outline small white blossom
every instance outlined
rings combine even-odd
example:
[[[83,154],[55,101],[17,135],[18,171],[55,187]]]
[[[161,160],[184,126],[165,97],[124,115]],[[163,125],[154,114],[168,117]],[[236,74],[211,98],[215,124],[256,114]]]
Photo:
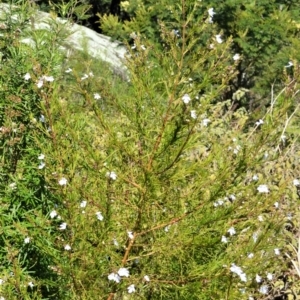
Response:
[[[38,88],[41,88],[43,85],[43,80],[41,79],[40,78],[36,84]]]
[[[262,277],[257,274],[256,275],[255,279],[257,283],[260,283],[262,281]]]
[[[94,99],[98,100],[102,98],[101,97],[99,93],[94,93]]]
[[[15,182],[14,182],[10,184],[9,183],[9,187],[12,189],[10,190],[16,190],[17,186]]]
[[[267,185],[259,185],[257,188],[258,192],[261,193],[269,193],[269,189],[268,189]]]
[[[38,157],[39,160],[43,160],[45,157],[45,155],[44,154],[40,154]]]
[[[128,236],[129,239],[133,239],[134,237],[133,232],[131,231],[129,231],[127,232]]]
[[[214,12],[214,8],[209,8],[208,11],[209,16],[212,17],[217,13]]]
[[[207,119],[203,119],[202,121],[202,125],[206,127],[208,126],[208,123],[210,123],[210,120],[206,118]]]
[[[25,245],[26,244],[29,244],[30,242],[30,237],[26,237],[24,240]]]
[[[249,257],[250,259],[254,257],[254,254],[253,253],[249,253],[248,255],[248,259]]]
[[[141,45],[141,49],[145,51],[146,49],[147,48],[143,45]]]
[[[43,80],[44,79],[48,82],[53,82],[54,81],[54,77],[52,76],[43,76]]]
[[[265,123],[264,122],[262,119],[259,119],[255,124],[257,126],[259,126]]]
[[[121,281],[121,277],[117,274],[116,273],[112,273],[108,275],[108,280],[113,281],[117,283],[119,283]]]
[[[66,244],[64,248],[66,251],[70,251],[71,250],[71,246],[68,244],[67,245]]]
[[[274,203],[275,208],[279,208],[279,203],[277,202]]]
[[[82,81],[88,78],[89,76],[86,74],[84,74],[82,78],[81,76],[81,81]]]
[[[67,227],[67,223],[63,222],[65,223],[62,223],[59,227],[60,230],[65,230]]]
[[[287,65],[284,67],[288,68],[293,66],[293,62],[291,61],[289,61]]]
[[[123,267],[119,269],[118,272],[117,272],[120,277],[129,277],[129,270],[126,268]]]
[[[38,169],[43,169],[45,167],[45,163],[43,162],[41,162],[38,167]]]
[[[53,209],[50,213],[50,218],[52,219],[56,217],[57,216],[57,212],[54,210]]]
[[[65,73],[69,73],[73,71],[71,70],[73,69],[69,68],[65,71]]]
[[[29,287],[32,288],[34,287],[33,281],[32,283],[31,280],[28,284]]]
[[[60,183],[58,184],[62,186],[67,184],[67,179],[63,177],[63,178],[60,179],[58,183]]]
[[[262,285],[259,290],[260,293],[265,295],[268,294],[268,286],[266,285]]]
[[[96,216],[98,220],[102,221],[104,218],[101,212],[96,212]]]
[[[258,179],[259,179],[257,175],[255,175],[257,174],[253,175],[252,180],[254,181],[258,181]]]
[[[0,278],[0,285],[4,284],[4,280]]]
[[[263,220],[263,216],[259,215],[258,218],[259,221],[262,222],[263,222],[264,218]]]
[[[220,34],[219,34],[215,36],[217,43],[221,44],[223,41]]]
[[[183,102],[186,104],[188,104],[191,100],[190,96],[187,94],[185,94],[182,98]]]
[[[85,208],[87,204],[87,202],[88,201],[84,200],[80,203],[80,206],[81,208]]]
[[[229,200],[233,201],[237,200],[236,199],[235,195],[231,194],[232,195],[229,195],[228,199],[229,197]]]
[[[114,237],[113,242],[114,246],[119,247],[119,243],[118,242]]]
[[[300,181],[298,179],[294,179],[293,182],[294,187],[295,186],[299,186],[300,185]]]
[[[171,226],[169,225],[167,225],[164,229],[165,232],[169,232]]]
[[[115,172],[113,171],[109,172],[107,172],[106,175],[107,177],[113,180],[116,180],[117,178],[117,176]]]
[[[230,268],[230,271],[236,274],[240,277],[241,281],[246,282],[247,282],[247,278],[245,273],[242,270],[242,269],[234,264],[232,264]]]
[[[228,243],[228,241],[226,237],[227,236],[222,236],[221,241],[223,243]]]
[[[39,116],[39,121],[43,123],[45,122],[45,117],[42,113],[40,117]]]
[[[28,73],[27,72],[24,76],[24,78],[27,82],[30,78],[31,80],[31,75]]]
[[[146,275],[143,277],[144,281],[149,282],[150,280],[149,276],[147,275]]]
[[[130,292],[130,294],[135,292],[136,290],[135,291],[135,286],[136,285],[132,284],[127,288],[128,292],[129,294]]]
[[[1,295],[0,300],[7,300],[2,296]]]
[[[236,61],[240,59],[240,54],[236,53],[233,57],[233,60]]]
[[[275,248],[274,251],[275,255],[280,255],[280,250],[277,248]]]
[[[272,279],[273,281],[273,275],[270,273],[267,274],[267,279],[271,281]]]
[[[287,135],[281,135],[281,137],[280,138],[283,143],[285,143],[287,137],[285,136]]]
[[[197,117],[196,111],[195,110],[191,110],[190,114],[191,112],[191,118],[196,119]]]
[[[235,227],[233,227],[229,228],[229,230],[227,231],[232,237],[235,233],[236,235],[236,232],[234,228]]]
[[[87,74],[91,77],[95,77],[94,76],[93,72],[89,72],[89,74]]]

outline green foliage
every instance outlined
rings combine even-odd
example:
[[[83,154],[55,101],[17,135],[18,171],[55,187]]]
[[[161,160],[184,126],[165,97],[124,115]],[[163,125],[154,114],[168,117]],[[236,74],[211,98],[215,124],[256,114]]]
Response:
[[[248,299],[252,297],[263,299],[291,293],[299,287],[294,283],[290,260],[295,261],[295,234],[299,212],[297,206],[300,174],[296,167],[299,163],[299,132],[296,128],[298,112],[297,96],[300,77],[298,67],[294,68],[294,84],[269,98],[270,106],[263,112],[256,112],[255,119],[244,107],[234,108],[236,101],[242,101],[250,90],[241,88],[235,91],[233,100],[223,98],[238,74],[242,60],[234,61],[232,56],[235,40],[229,36],[222,44],[217,42],[217,26],[202,21],[201,3],[183,2],[174,3],[172,22],[159,22],[160,44],[144,38],[142,32],[132,35],[135,47],[129,48],[126,60],[129,81],[124,81],[112,72],[106,64],[90,59],[87,54],[74,52],[68,59],[57,49],[66,34],[57,28],[53,19],[51,30],[28,30],[31,12],[26,4],[15,10],[21,16],[17,19],[6,13],[2,21],[4,43],[1,44],[2,59],[0,73],[1,213],[1,250],[0,297],[7,299]],[[283,82],[291,83],[288,72],[279,75]],[[29,37],[33,40],[32,48],[20,41]],[[118,22],[108,16],[112,25]]]

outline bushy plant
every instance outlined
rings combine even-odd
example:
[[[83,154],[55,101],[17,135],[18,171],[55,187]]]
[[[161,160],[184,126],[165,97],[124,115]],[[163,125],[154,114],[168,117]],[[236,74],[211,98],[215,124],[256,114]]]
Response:
[[[3,56],[1,67],[1,206],[3,218],[1,241],[1,297],[8,299],[259,299],[293,293],[292,272],[289,265],[294,258],[289,245],[298,225],[297,191],[300,187],[298,165],[298,132],[293,119],[298,113],[297,99],[299,79],[297,68],[293,85],[270,98],[270,107],[253,122],[250,113],[243,107],[233,110],[234,100],[219,101],[238,71],[239,61],[232,58],[232,38],[225,40],[210,23],[200,22],[204,17],[198,11],[198,4],[182,2],[172,24],[160,23],[162,46],[154,44],[140,35],[133,35],[135,49],[128,48],[127,64],[129,81],[124,81],[113,73],[108,66],[77,52],[67,59],[58,50],[54,41],[61,40],[55,31],[28,31],[26,25],[31,16],[23,17],[24,23],[9,23],[9,14],[3,21],[7,43],[1,45]],[[35,39],[34,50],[19,42],[23,36],[15,38],[16,29],[10,31],[11,25]],[[241,99],[242,91],[235,94],[235,99]],[[290,83],[288,75],[283,73],[282,78]],[[281,279],[285,286],[277,286]],[[24,6],[22,16],[28,7]]]

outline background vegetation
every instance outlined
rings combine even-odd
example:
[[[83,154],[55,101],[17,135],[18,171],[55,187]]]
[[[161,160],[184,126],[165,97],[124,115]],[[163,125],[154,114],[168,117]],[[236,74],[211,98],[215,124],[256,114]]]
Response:
[[[101,15],[101,30],[128,39],[128,54],[125,62],[128,68],[129,81],[117,77],[104,62],[91,59],[87,53],[74,52],[67,57],[57,45],[64,42],[67,25],[57,25],[54,14],[50,30],[34,30],[30,25],[32,13],[38,7],[25,0],[1,15],[0,122],[0,161],[1,240],[0,299],[296,299],[300,293],[298,248],[299,190],[299,111],[298,86],[300,77],[297,60],[298,26],[296,3],[282,6],[274,2],[251,4],[226,1],[213,10],[209,10],[214,4],[182,0],[168,5],[141,3],[120,6],[130,18],[122,23],[115,16]],[[56,2],[49,5],[65,17],[81,16],[88,10],[85,2]],[[32,38],[32,47],[21,42],[24,38]]]

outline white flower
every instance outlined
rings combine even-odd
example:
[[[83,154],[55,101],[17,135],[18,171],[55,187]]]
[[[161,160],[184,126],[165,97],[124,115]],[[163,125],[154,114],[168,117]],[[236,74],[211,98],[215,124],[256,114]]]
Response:
[[[235,195],[231,194],[232,195],[229,195],[228,199],[229,197],[229,200],[233,201],[237,200],[236,199]]]
[[[43,123],[45,122],[45,116],[43,114],[39,117],[39,121]]]
[[[31,75],[28,73],[27,72],[24,76],[24,78],[27,82],[30,78],[31,80]]]
[[[269,189],[268,189],[267,185],[259,185],[257,188],[258,192],[261,193],[269,193]]]
[[[7,300],[2,296],[1,295],[0,300]]]
[[[210,123],[210,120],[206,118],[207,119],[203,119],[202,121],[202,125],[206,127],[208,126],[208,123]]]
[[[249,253],[248,255],[248,259],[249,257],[250,259],[254,257],[254,254],[253,253]]]
[[[66,251],[70,251],[71,250],[71,246],[68,244],[67,245],[66,244],[64,248]]]
[[[98,220],[102,221],[104,218],[101,212],[96,212],[96,216]]]
[[[236,232],[234,228],[235,227],[233,227],[229,228],[229,230],[227,231],[232,237],[235,233],[236,235]]]
[[[117,176],[115,172],[113,171],[109,172],[107,172],[106,175],[107,177],[113,180],[116,180],[117,178]]]
[[[266,295],[268,292],[268,286],[266,285],[262,285],[259,290],[260,293]]]
[[[236,274],[240,277],[241,281],[246,282],[247,280],[246,274],[242,271],[242,269],[234,264],[232,264],[230,268],[230,271]]]
[[[12,189],[10,190],[15,190],[17,186],[15,182],[14,182],[10,184],[9,183],[9,187]]]
[[[258,218],[259,221],[262,222],[263,222],[263,216],[259,215]]]
[[[197,117],[196,111],[195,110],[191,110],[190,114],[191,112],[191,118],[196,119]]]
[[[91,77],[95,77],[94,76],[93,72],[89,72],[89,74],[87,74]]]
[[[235,61],[240,59],[240,54],[236,53],[233,57],[234,62]]]
[[[130,293],[134,293],[136,291],[135,288],[134,284],[132,284],[127,288],[129,294]]]
[[[184,97],[183,95],[182,99],[185,104],[188,104],[191,100],[190,96],[188,94],[184,94]]]
[[[118,242],[114,237],[113,242],[114,246],[119,247],[119,243]]]
[[[262,277],[257,274],[256,275],[255,279],[257,283],[260,283],[262,281]]]
[[[171,226],[169,225],[167,225],[164,229],[165,232],[169,232]]]
[[[214,12],[214,8],[209,8],[208,11],[209,16],[212,17],[217,13]]]
[[[284,67],[288,68],[293,66],[293,62],[291,61],[289,61],[287,65]]]
[[[67,184],[67,179],[63,177],[63,178],[60,179],[58,183],[60,183],[58,184],[62,186]]]
[[[118,272],[117,272],[120,277],[129,277],[129,270],[126,268],[123,267],[119,269]]]
[[[26,237],[24,240],[25,245],[26,244],[29,244],[30,242],[30,237]]]
[[[226,237],[224,236],[222,236],[221,241],[223,243],[228,243],[228,241]]]
[[[73,69],[69,68],[65,71],[65,73],[69,73],[73,71],[71,70]]]
[[[0,278],[0,284],[1,286],[4,282],[4,280]]]
[[[33,281],[32,283],[31,280],[28,284],[29,287],[32,288],[34,287]]]
[[[43,160],[45,157],[45,155],[44,154],[40,154],[38,157],[39,160]]]
[[[144,281],[149,282],[150,280],[149,276],[147,275],[146,275],[143,277]]]
[[[43,76],[43,80],[44,79],[48,82],[53,82],[54,81],[54,77],[52,76]]]
[[[272,279],[273,281],[273,275],[270,273],[267,274],[267,279],[271,281]]]
[[[141,45],[141,49],[145,51],[146,49],[147,48],[143,45]]]
[[[252,178],[253,181],[257,181],[259,179],[257,175],[255,174]]]
[[[113,281],[117,283],[119,283],[121,280],[121,278],[118,274],[112,273],[108,275],[108,280]]]
[[[50,213],[50,218],[52,219],[56,217],[57,216],[57,212],[54,210],[53,209]]]
[[[299,186],[300,185],[300,181],[298,179],[294,179],[293,182],[294,187],[295,186]]]
[[[279,203],[277,202],[274,203],[275,208],[279,208]]]
[[[39,80],[36,84],[38,88],[41,88],[43,85],[43,81],[44,80],[40,79]]]
[[[45,163],[43,162],[42,161],[38,167],[38,169],[43,169],[45,167]]]
[[[214,44],[212,42],[209,46],[210,49],[214,49]]]
[[[218,35],[215,36],[216,40],[220,45],[223,41],[221,37],[222,36],[218,34]]]
[[[84,200],[80,203],[80,206],[81,208],[85,208],[87,204],[87,202],[88,201]]]
[[[264,121],[261,119],[260,119],[254,124],[257,126],[264,124]]]
[[[275,248],[274,251],[275,255],[280,255],[280,250],[277,248]]]
[[[131,231],[129,231],[127,232],[129,239],[133,239],[134,237],[133,232]]]
[[[65,230],[67,227],[67,223],[63,222],[65,223],[62,223],[59,227],[60,230]]]
[[[89,76],[86,74],[84,74],[82,78],[81,76],[81,81],[82,81],[88,78]]]
[[[98,100],[102,98],[101,97],[99,93],[94,93],[94,99]]]

